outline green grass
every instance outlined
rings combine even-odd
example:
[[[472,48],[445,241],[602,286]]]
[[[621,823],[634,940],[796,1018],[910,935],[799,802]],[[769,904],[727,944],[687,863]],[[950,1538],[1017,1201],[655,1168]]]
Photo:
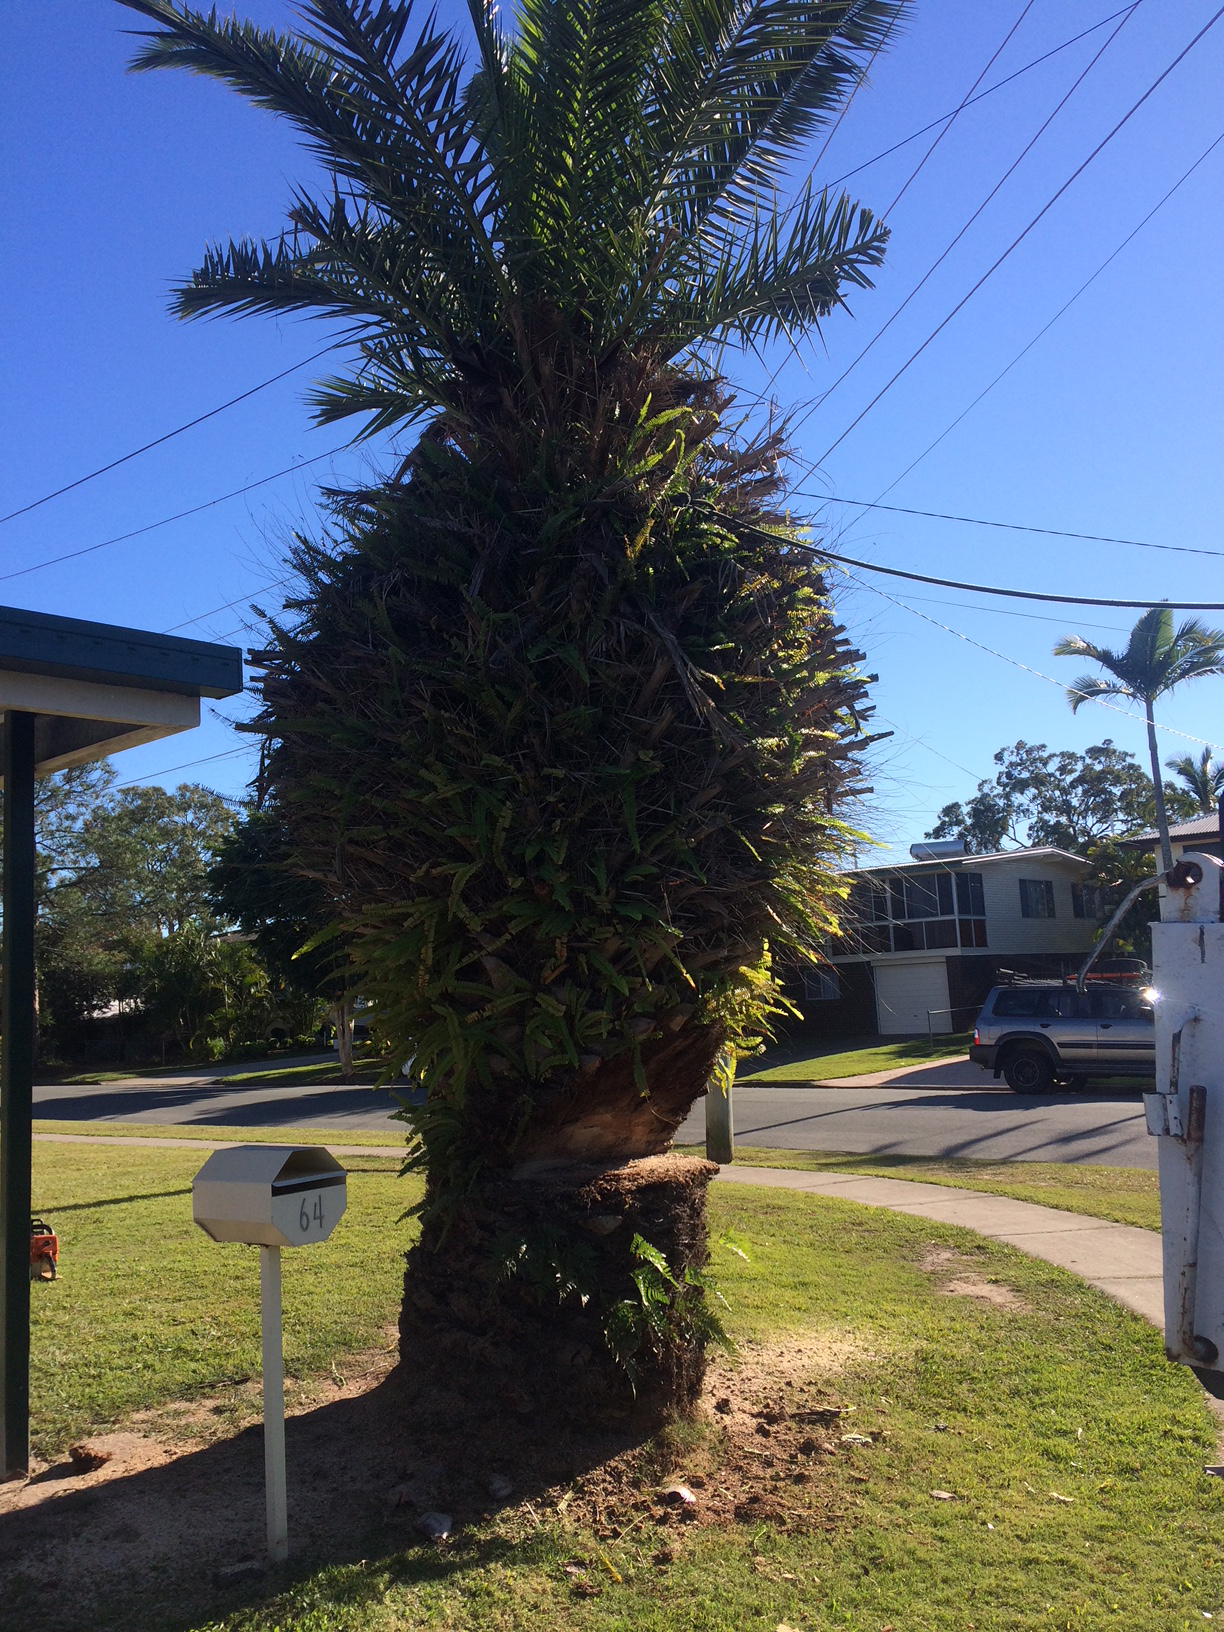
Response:
[[[172,1079],[184,1074],[205,1075],[211,1070],[227,1083],[238,1086],[267,1084],[373,1082],[380,1076],[388,1062],[365,1057],[357,1060],[353,1078],[342,1078],[338,1061],[332,1060],[297,1066],[262,1064],[240,1073],[227,1072],[225,1060],[167,1067],[132,1068],[126,1071],[95,1071],[58,1079],[62,1085],[98,1085],[142,1079]]]
[[[913,1180],[982,1191],[1159,1231],[1161,1224],[1158,1175],[1156,1171],[1084,1164],[1017,1161],[1001,1162],[787,1150],[736,1144],[736,1164],[846,1173]],[[691,1153],[704,1154],[704,1147],[691,1146]]]
[[[225,1126],[221,1125],[129,1123],[105,1121],[60,1121],[40,1119],[33,1122],[33,1133],[61,1134],[86,1139],[170,1138],[211,1143],[247,1142],[280,1144],[285,1143],[388,1147],[404,1143],[407,1137],[402,1125],[391,1121],[386,1132],[338,1127],[322,1128]]]
[[[785,1050],[776,1049],[761,1057],[750,1057],[740,1062],[736,1080],[758,1083],[823,1081],[831,1078],[859,1075],[913,1066],[957,1055],[966,1056],[972,1033],[960,1033],[937,1037],[932,1045],[926,1038],[906,1039],[845,1049],[844,1043],[814,1050],[810,1045],[795,1045]]]
[[[471,1533],[446,1552],[417,1546],[309,1574],[271,1601],[206,1624],[208,1632],[525,1632],[554,1627],[590,1632],[773,1632],[780,1624],[809,1631],[1033,1632],[1061,1627],[1155,1632],[1200,1625],[1224,1605],[1223,1488],[1200,1471],[1213,1454],[1211,1420],[1193,1378],[1165,1362],[1156,1332],[1062,1272],[953,1230],[828,1200],[737,1188],[714,1197],[715,1224],[750,1261],[721,1245],[715,1260],[738,1336],[768,1337],[812,1325],[858,1340],[861,1357],[833,1384],[874,1445],[846,1452],[829,1466],[829,1530],[800,1536],[762,1525],[687,1534],[665,1574],[650,1563],[659,1538],[642,1527],[618,1541],[598,1541],[548,1512]],[[1028,1307],[1008,1310],[939,1292],[939,1278],[919,1266],[932,1241],[962,1250],[969,1269],[1013,1287]],[[574,1599],[563,1565],[576,1557],[591,1561],[601,1596]]]
[[[828,1527],[805,1536],[762,1525],[666,1534],[677,1561],[664,1572],[650,1562],[659,1540],[644,1524],[617,1540],[598,1540],[550,1509],[510,1512],[446,1548],[369,1544],[361,1563],[317,1569],[299,1558],[295,1579],[273,1597],[221,1618],[182,1618],[196,1632],[669,1632],[773,1632],[781,1624],[808,1632],[1049,1632],[1054,1629],[1174,1632],[1224,1613],[1224,1486],[1200,1472],[1214,1458],[1214,1426],[1194,1378],[1164,1360],[1157,1331],[1062,1271],[953,1228],[827,1198],[729,1185],[711,1195],[715,1269],[740,1343],[813,1329],[853,1345],[849,1367],[827,1381],[874,1443],[826,1460]],[[185,1189],[195,1165],[192,1152],[40,1146],[38,1200],[65,1231],[65,1281],[37,1288],[40,1432],[64,1435],[133,1407],[212,1388],[256,1365],[255,1254],[210,1243],[190,1227]],[[296,1255],[286,1267],[286,1334],[291,1367],[302,1376],[376,1337],[395,1313],[404,1228],[393,1220],[412,1190],[368,1158],[350,1186],[350,1214],[329,1246]],[[961,1255],[954,1270],[1008,1286],[1024,1301],[1013,1309],[940,1291],[948,1271],[921,1267],[933,1242]],[[589,1558],[602,1595],[576,1599],[562,1565]]]
[[[107,1145],[34,1145],[34,1204],[60,1236],[60,1280],[32,1284],[32,1413],[35,1450],[52,1458],[74,1440],[137,1410],[205,1393],[259,1375],[258,1254],[254,1248],[212,1243],[192,1221],[190,1186],[203,1158],[197,1152]],[[335,1356],[377,1345],[396,1311],[409,1228],[396,1222],[419,1188],[398,1177],[394,1158],[350,1157],[349,1211],[328,1243],[286,1256],[284,1275],[286,1366],[291,1377],[306,1378],[327,1372]]]

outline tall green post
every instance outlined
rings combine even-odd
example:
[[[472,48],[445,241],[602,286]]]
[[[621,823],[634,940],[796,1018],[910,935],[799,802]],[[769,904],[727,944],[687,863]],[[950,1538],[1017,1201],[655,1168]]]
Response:
[[[29,1469],[29,1384],[30,1328],[29,1233],[31,1212],[32,1100],[35,1031],[34,898],[35,868],[35,715],[11,710],[5,713],[2,759],[4,794],[3,842],[2,1035],[0,1049],[0,1478],[23,1477]]]

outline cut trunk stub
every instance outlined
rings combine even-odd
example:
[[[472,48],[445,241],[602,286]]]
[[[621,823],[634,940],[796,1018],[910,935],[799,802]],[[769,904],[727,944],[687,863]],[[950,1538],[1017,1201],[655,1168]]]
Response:
[[[634,1381],[614,1359],[602,1336],[601,1313],[620,1299],[637,1299],[635,1236],[660,1253],[678,1284],[708,1263],[707,1190],[718,1166],[704,1160],[670,1152],[623,1161],[576,1164],[532,1162],[483,1181],[444,1226],[441,1219],[426,1219],[421,1238],[408,1255],[400,1354],[408,1372],[429,1374],[447,1394],[463,1396],[469,1410],[527,1412],[539,1409],[573,1420],[598,1421],[631,1413],[654,1424],[690,1408],[699,1395],[705,1365],[702,1342],[692,1334],[643,1356]],[[556,1242],[567,1262],[565,1243],[574,1243],[584,1267],[585,1297],[567,1294],[558,1301],[536,1295],[529,1277],[489,1273],[500,1252],[516,1240]]]

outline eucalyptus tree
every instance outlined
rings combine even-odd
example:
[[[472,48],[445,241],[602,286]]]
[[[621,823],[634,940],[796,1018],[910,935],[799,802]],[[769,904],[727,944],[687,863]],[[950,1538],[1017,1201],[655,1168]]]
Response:
[[[1151,608],[1136,620],[1125,651],[1112,651],[1072,634],[1055,645],[1054,655],[1084,657],[1098,664],[1106,673],[1082,675],[1066,692],[1073,713],[1086,701],[1120,696],[1140,703],[1144,708],[1163,871],[1172,867],[1168,815],[1154,720],[1154,703],[1188,680],[1224,674],[1224,631],[1208,629],[1198,619],[1188,619],[1175,626],[1172,609],[1168,605]]]
[[[860,788],[867,679],[783,500],[784,434],[747,434],[717,359],[819,329],[881,265],[888,232],[864,207],[793,175],[901,21],[909,0],[518,0],[512,19],[475,0],[462,34],[405,0],[302,0],[298,33],[278,33],[155,0],[123,0],[152,22],[134,66],[184,68],[213,77],[294,125],[327,176],[322,188],[298,187],[279,235],[213,247],[173,299],[179,315],[309,313],[340,323],[359,361],[313,390],[317,418],[414,437],[386,482],[334,496],[329,533],[297,543],[303,589],[272,624],[261,664],[267,788],[288,822],[299,869],[327,886],[334,923],[397,1061],[411,1053],[426,1095],[407,1115],[426,1184],[420,1245],[410,1255],[405,1307],[451,1356],[587,1412],[637,1386],[640,1399],[677,1406],[693,1396],[713,1318],[703,1292],[707,1166],[666,1153],[724,1052],[758,1033],[779,1001],[770,956],[812,956],[836,926],[846,798]]]

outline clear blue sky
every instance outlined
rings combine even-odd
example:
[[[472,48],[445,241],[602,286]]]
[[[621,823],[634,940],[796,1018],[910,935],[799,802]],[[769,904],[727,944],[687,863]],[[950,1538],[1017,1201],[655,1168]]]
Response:
[[[8,0],[5,8],[4,459],[0,513],[29,501],[305,358],[328,340],[321,325],[253,320],[181,324],[166,315],[167,292],[212,238],[278,231],[291,185],[312,170],[287,129],[215,85],[180,74],[127,75],[134,15],[108,0]],[[887,495],[901,505],[1224,551],[1219,484],[1224,331],[1220,297],[1222,146],[994,391]],[[1213,0],[1144,0],[1012,178],[874,349],[798,430],[796,484],[806,492],[875,500],[1031,339],[1223,129],[1224,20],[1211,31],[959,315],[810,477],[802,469],[817,460],[1216,9]],[[1072,718],[1059,689],[1013,664],[1070,680],[1076,665],[1050,656],[1052,642],[1072,628],[1118,645],[1133,614],[991,604],[976,596],[864,578],[873,588],[836,580],[840,610],[878,675],[879,725],[897,734],[876,753],[876,834],[904,848],[945,801],[970,794],[996,748],[1019,738],[1081,748],[1107,735],[1142,754],[1141,727],[1094,706]],[[30,608],[245,643],[249,600],[274,608],[284,540],[313,521],[315,483],[376,468],[378,447],[350,451],[159,531],[0,584],[0,600]],[[876,286],[799,351],[728,364],[737,383],[756,390],[783,364],[772,388],[782,405],[801,408],[821,395],[893,313],[1040,127],[1110,33],[1112,24],[960,115],[890,215],[892,249]],[[337,447],[344,432],[314,430],[301,400],[309,369],[149,454],[0,529],[0,575],[124,534]],[[1109,0],[920,0],[908,32],[878,64],[819,160],[818,178],[831,181],[960,102],[1022,13],[1021,24],[983,81],[985,87],[1118,8]],[[801,500],[853,554],[891,565],[963,579],[1089,595],[1224,600],[1222,561],[978,529]],[[120,774],[174,783],[188,776],[238,794],[252,768],[225,722],[213,717],[199,733],[124,755]],[[1224,681],[1206,681],[1163,708],[1166,725],[1224,745]],[[883,212],[918,164],[934,133],[854,176],[847,189]],[[242,11],[268,25],[291,18],[285,0],[248,0]],[[935,625],[945,625],[1013,660],[1011,665]],[[1199,746],[1168,733],[1168,754]]]

